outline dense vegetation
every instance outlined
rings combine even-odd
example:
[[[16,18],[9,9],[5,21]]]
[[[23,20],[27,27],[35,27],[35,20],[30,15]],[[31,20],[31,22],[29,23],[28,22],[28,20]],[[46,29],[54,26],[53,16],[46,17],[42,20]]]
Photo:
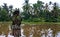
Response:
[[[60,9],[58,3],[54,2],[56,3],[52,3],[50,0],[50,2],[45,4],[44,2],[38,0],[37,3],[33,4],[32,3],[32,7],[29,3],[29,0],[25,0],[25,3],[22,8],[24,10],[21,12],[20,13],[23,21],[34,22],[60,22]],[[7,6],[7,4],[5,2],[3,6],[0,6],[0,21],[11,21],[12,16],[13,12],[15,9],[13,9],[13,5]],[[53,8],[49,9],[51,5],[53,6],[51,7]]]

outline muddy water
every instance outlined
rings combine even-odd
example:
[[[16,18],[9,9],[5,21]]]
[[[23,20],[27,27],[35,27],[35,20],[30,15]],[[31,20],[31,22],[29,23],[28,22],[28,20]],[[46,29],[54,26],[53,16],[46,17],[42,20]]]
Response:
[[[45,24],[47,25],[28,25],[22,26],[23,31],[24,30],[23,34],[27,37],[58,37],[59,36],[60,37],[59,34],[60,36],[59,31],[60,33],[60,25],[55,24],[53,25],[49,24],[51,25]]]
[[[25,25],[25,24],[21,26],[21,34],[22,36],[20,37],[60,37],[60,25],[54,24],[46,24],[42,25],[44,24],[40,25]],[[11,32],[11,30],[10,26],[6,26],[5,28],[4,24],[2,27],[0,27],[1,28],[0,31],[1,32],[3,32],[8,35],[10,29]],[[4,27],[4,28],[3,29],[3,27]]]

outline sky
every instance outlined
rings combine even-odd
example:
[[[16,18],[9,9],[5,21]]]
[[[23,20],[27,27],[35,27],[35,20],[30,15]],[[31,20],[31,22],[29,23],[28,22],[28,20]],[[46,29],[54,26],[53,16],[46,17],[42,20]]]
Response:
[[[22,7],[24,4],[24,0],[0,0],[0,5],[3,5],[3,3],[7,3],[8,7],[10,5],[13,5],[13,8],[22,8]],[[48,3],[50,1],[60,3],[60,0],[39,0],[42,1],[45,3]],[[29,3],[32,4],[36,3],[38,1],[36,0],[29,0]]]

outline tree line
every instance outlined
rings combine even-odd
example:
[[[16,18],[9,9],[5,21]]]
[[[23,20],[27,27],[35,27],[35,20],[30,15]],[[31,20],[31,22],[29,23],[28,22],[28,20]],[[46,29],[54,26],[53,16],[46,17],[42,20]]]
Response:
[[[21,16],[23,21],[33,22],[31,21],[36,22],[60,22],[60,8],[58,4],[59,3],[54,2],[54,3],[50,1],[49,3],[45,3],[41,1],[38,0],[37,3],[32,4],[32,7],[31,4],[30,5],[29,0],[25,0],[23,7],[22,8],[23,10],[24,11],[20,12],[20,16]],[[11,21],[12,16],[13,12],[15,9],[13,9],[13,5],[7,6],[7,4],[5,2],[3,6],[0,6],[0,21]]]
[[[60,9],[58,3],[54,2],[54,3],[50,1],[50,2],[45,4],[44,2],[38,0],[37,3],[33,4],[32,6],[30,5],[28,0],[25,0],[25,5],[23,6],[23,10],[22,14],[24,15],[24,19],[27,21],[42,22],[60,22]],[[51,7],[51,8],[50,9],[50,7]]]

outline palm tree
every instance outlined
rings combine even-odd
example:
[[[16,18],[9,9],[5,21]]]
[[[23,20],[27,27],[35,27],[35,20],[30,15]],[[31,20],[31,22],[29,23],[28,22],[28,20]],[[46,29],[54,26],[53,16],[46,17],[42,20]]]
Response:
[[[49,4],[50,5],[53,3],[50,1]]]
[[[58,7],[56,1],[53,6],[53,10],[52,14],[54,19],[54,22],[57,22],[58,14]]]
[[[37,3],[33,4],[34,11],[35,15],[39,17],[40,14],[43,7],[44,2],[43,4],[43,2],[38,0]]]
[[[10,14],[9,12],[10,16],[12,16],[13,12],[12,14],[13,6],[11,5],[9,6],[9,10]]]
[[[37,5],[38,4],[33,4],[34,11],[34,15],[38,15],[37,10],[38,12]]]
[[[1,8],[0,6],[0,10],[1,12]]]
[[[25,3],[28,3],[29,1],[30,0],[25,0]]]
[[[30,16],[30,7],[31,7],[29,3],[29,0],[25,0],[25,4],[24,2],[25,5],[23,7],[23,13],[24,11],[23,15],[25,15],[28,19]]]
[[[8,13],[9,11],[8,7],[6,3],[4,3],[3,7],[2,5],[3,9],[5,9],[7,12]]]

